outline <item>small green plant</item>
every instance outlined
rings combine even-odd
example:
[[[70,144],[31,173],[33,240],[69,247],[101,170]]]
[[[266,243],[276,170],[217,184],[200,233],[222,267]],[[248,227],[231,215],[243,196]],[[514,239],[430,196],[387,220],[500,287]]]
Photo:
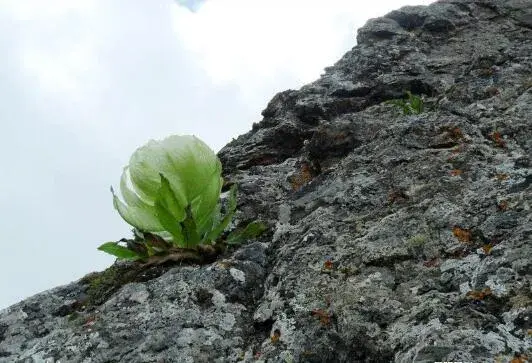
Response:
[[[428,236],[425,234],[416,234],[408,239],[407,242],[410,246],[416,247],[423,246],[428,240]]]
[[[236,209],[237,188],[235,184],[231,187],[225,208],[225,215],[221,215],[222,205],[219,199],[223,183],[221,163],[214,152],[203,142],[194,136],[173,135],[159,141],[152,140],[135,151],[130,159],[129,165],[124,168],[120,183],[120,191],[124,200],[120,200],[111,186],[114,207],[125,221],[133,227],[135,239],[104,243],[98,249],[122,259],[137,260],[144,260],[154,256],[167,254],[173,250],[197,250],[222,243],[226,245],[237,244],[248,238],[252,238],[263,232],[266,228],[264,224],[256,221],[252,222],[242,229],[231,232],[223,241],[219,239],[231,221]]]
[[[410,91],[406,91],[408,99],[398,99],[390,100],[386,101],[387,104],[391,104],[397,106],[399,106],[402,110],[404,115],[418,114],[422,113],[424,109],[424,105],[422,97],[415,95],[413,95]]]

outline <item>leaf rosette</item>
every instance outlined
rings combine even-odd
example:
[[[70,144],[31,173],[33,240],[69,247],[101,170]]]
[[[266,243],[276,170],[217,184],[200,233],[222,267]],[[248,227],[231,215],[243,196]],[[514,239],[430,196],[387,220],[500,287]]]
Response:
[[[162,251],[168,250],[168,246],[189,249],[215,242],[229,225],[236,209],[236,185],[232,185],[225,210],[226,214],[222,218],[220,196],[223,183],[221,162],[211,148],[195,136],[173,135],[159,141],[151,140],[132,154],[128,165],[124,168],[120,182],[121,200],[111,186],[114,207],[125,221],[133,227],[136,237],[146,235],[158,237],[139,241],[132,242],[125,247],[116,242],[106,242],[99,249],[123,259],[136,259],[149,257]],[[228,238],[228,244],[253,235],[241,232],[252,229],[254,235],[265,230],[265,226],[259,222],[252,222],[247,227]],[[160,247],[166,243],[166,248]]]

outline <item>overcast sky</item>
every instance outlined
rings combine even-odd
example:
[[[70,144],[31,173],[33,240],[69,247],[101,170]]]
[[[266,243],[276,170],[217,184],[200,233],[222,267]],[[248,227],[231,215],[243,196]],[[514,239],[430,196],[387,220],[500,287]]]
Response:
[[[130,236],[130,228],[113,208],[109,185],[118,185],[122,169],[132,152],[151,138],[159,139],[171,134],[195,134],[217,151],[233,138],[248,131],[275,93],[291,88],[296,89],[318,78],[325,67],[333,64],[355,44],[356,30],[370,18],[383,15],[403,5],[430,4],[430,0],[374,0],[367,2],[348,0],[208,0],[200,2],[192,0],[0,0],[0,163],[0,309],[41,291],[79,279],[88,272],[102,270],[113,263],[113,258],[95,249],[102,243]]]

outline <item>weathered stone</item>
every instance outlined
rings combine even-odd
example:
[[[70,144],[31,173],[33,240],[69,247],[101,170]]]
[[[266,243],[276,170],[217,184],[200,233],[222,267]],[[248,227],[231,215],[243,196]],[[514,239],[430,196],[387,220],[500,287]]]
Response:
[[[165,265],[139,269],[128,263],[117,263],[104,273],[92,274],[77,282],[38,294],[0,312],[0,362],[433,362],[437,361],[524,362],[532,356],[532,174],[530,169],[532,153],[532,3],[528,0],[443,0],[428,6],[405,7],[368,22],[359,32],[358,44],[314,83],[277,94],[263,112],[264,119],[220,151],[226,180],[239,185],[239,210],[236,223],[261,218],[271,229],[259,238],[204,265]],[[403,97],[407,90],[424,97],[424,113],[407,115],[386,100]]]

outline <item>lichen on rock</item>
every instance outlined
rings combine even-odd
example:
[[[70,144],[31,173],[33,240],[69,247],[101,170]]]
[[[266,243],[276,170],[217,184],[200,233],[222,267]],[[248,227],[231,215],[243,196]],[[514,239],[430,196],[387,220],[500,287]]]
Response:
[[[532,94],[532,7],[529,1],[484,0],[480,1],[443,0],[428,6],[404,7],[367,23],[358,33],[358,44],[312,84],[277,94],[263,112],[264,119],[219,151],[226,181],[240,185],[238,220],[261,219],[274,228],[269,233],[203,263],[135,265],[113,265],[109,270],[31,297],[0,312],[0,362],[34,361],[101,362],[117,361],[138,362],[400,362],[468,361],[475,362],[523,362],[532,357],[532,244],[531,194],[532,123],[530,117]],[[423,99],[423,113],[407,115],[386,101],[403,98],[407,90]]]

